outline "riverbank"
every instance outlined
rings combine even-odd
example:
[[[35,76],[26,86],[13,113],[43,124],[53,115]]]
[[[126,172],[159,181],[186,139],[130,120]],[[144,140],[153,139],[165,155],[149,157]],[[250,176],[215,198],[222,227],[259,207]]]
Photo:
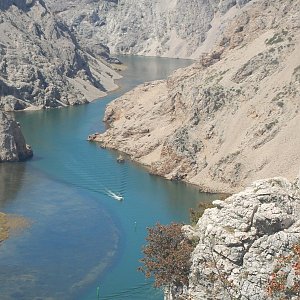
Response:
[[[7,224],[7,216],[5,214],[1,213],[0,214],[0,243],[1,243],[9,237],[9,232]]]
[[[11,234],[14,234],[19,232],[29,227],[30,225],[30,221],[25,218],[20,216],[10,215],[5,214],[0,212],[0,245],[7,239],[9,238]]]

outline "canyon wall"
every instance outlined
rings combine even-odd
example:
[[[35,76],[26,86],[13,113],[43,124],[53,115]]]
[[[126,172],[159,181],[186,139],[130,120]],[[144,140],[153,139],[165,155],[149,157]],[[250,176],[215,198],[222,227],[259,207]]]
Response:
[[[76,38],[63,21],[53,15],[42,0],[5,0],[0,3],[0,110],[7,110],[33,109],[45,107],[57,107],[85,103],[96,98],[117,87],[114,83],[114,79],[119,78],[118,74],[110,68],[107,62],[99,56],[85,51],[80,47]]]
[[[200,54],[210,49],[216,38],[222,33],[224,20],[230,19],[234,13],[246,5],[250,0],[165,0],[155,0],[151,1],[145,0],[138,1],[132,0],[104,0],[66,1],[46,0],[52,10],[61,16],[74,31],[83,44],[93,49],[106,44],[113,53],[188,58],[198,58]]]
[[[198,185],[203,191],[226,192],[236,192],[257,179],[278,176],[283,176],[291,179],[298,175],[300,164],[300,138],[298,133],[300,126],[300,16],[299,1],[262,0],[249,3],[224,25],[225,30],[219,38],[217,46],[209,53],[201,56],[201,59],[186,69],[178,70],[166,80],[149,83],[140,86],[108,105],[104,119],[109,124],[109,130],[95,138],[105,147],[117,149],[130,155],[132,159],[147,166],[151,173],[160,175],[173,180],[181,180]]]

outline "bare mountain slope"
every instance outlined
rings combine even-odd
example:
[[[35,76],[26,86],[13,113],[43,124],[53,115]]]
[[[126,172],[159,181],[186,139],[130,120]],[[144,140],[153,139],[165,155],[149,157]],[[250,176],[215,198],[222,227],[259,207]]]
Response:
[[[258,0],[248,4],[231,20],[223,25],[225,29],[214,51],[202,57],[200,61],[185,69],[177,71],[165,81],[159,81],[142,85],[110,104],[106,110],[105,119],[111,126],[105,133],[96,137],[104,146],[118,149],[127,153],[135,160],[149,167],[152,173],[158,174],[170,179],[181,180],[199,185],[203,190],[227,192],[237,191],[254,180],[275,176],[284,176],[291,179],[298,175],[300,164],[300,24],[300,1]]]
[[[63,2],[55,0],[45,0],[52,10],[59,14],[68,24],[72,28],[83,44],[93,49],[102,44],[107,45],[113,53],[148,55],[154,55],[170,57],[198,58],[201,53],[212,43],[211,36],[223,32],[222,21],[232,17],[232,10],[238,10],[252,0],[179,0],[118,0],[67,0]]]
[[[84,52],[79,45],[75,37],[64,23],[52,15],[46,6],[43,0],[2,0],[0,4],[0,109],[9,110],[15,110],[27,108],[54,107],[84,103],[105,94],[105,92],[116,87],[113,80],[119,77],[108,65],[92,54]]]

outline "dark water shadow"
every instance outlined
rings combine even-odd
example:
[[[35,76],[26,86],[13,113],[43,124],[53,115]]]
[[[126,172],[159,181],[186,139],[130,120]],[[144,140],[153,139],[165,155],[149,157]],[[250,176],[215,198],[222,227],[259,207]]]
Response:
[[[26,163],[0,163],[0,209],[4,207],[7,203],[14,200],[18,192],[21,189],[24,182],[25,173],[26,167]]]

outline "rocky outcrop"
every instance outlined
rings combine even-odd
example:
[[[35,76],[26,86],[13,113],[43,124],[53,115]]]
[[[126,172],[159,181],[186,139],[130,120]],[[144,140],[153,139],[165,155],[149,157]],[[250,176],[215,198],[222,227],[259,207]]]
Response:
[[[109,67],[105,61],[92,53],[88,53],[80,47],[76,38],[63,21],[53,15],[48,9],[43,0],[5,0],[0,3],[0,110],[18,110],[28,108],[57,107],[84,103],[104,95],[109,90],[116,88],[113,79],[120,78],[118,74]]]
[[[10,161],[12,162],[17,161],[22,161],[32,157],[33,153],[30,146],[26,144],[24,137],[21,131],[20,126],[13,118],[4,113],[0,111],[0,163]]]
[[[233,193],[240,190],[255,180],[277,176],[283,176],[291,179],[298,175],[300,163],[300,137],[297,132],[300,127],[300,81],[300,12],[299,1],[260,0],[246,4],[235,17],[224,24],[225,31],[219,38],[219,45],[211,52],[202,56],[200,60],[186,69],[177,71],[165,81],[146,83],[108,105],[104,119],[110,128],[103,134],[97,136],[94,140],[101,142],[104,147],[118,149],[130,155],[132,159],[150,167],[150,172],[175,180],[183,180],[200,186],[202,190]]]
[[[83,44],[94,49],[104,44],[108,46],[113,53],[147,55],[154,55],[172,57],[185,57],[198,58],[200,53],[208,50],[214,42],[216,37],[224,30],[223,21],[228,19],[251,0],[170,0],[155,0],[151,1],[145,0],[101,0],[67,1],[46,0],[50,7],[62,17],[72,28]]]
[[[283,178],[274,178],[255,182],[243,191],[228,198],[224,201],[214,201],[215,208],[207,209],[199,220],[195,228],[184,226],[183,230],[190,237],[199,241],[192,255],[192,265],[189,280],[189,287],[179,299],[223,299],[260,300],[271,299],[267,293],[267,284],[271,274],[275,270],[276,260],[290,254],[294,244],[299,243],[300,237],[300,181],[292,183]]]

